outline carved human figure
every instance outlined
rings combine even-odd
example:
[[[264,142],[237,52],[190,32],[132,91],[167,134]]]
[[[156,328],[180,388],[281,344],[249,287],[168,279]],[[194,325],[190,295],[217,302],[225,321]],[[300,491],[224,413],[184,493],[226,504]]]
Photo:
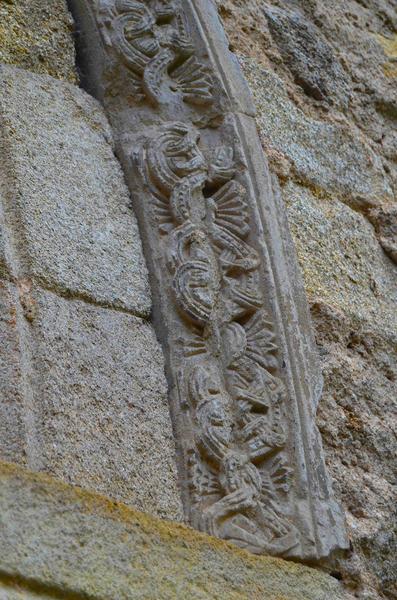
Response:
[[[202,453],[218,473],[219,488],[221,493],[214,502],[212,496],[209,503],[204,502],[200,507],[200,527],[211,534],[232,541],[236,544],[255,553],[285,553],[298,543],[298,534],[296,529],[288,522],[277,514],[271,497],[263,498],[262,479],[259,470],[252,462],[250,453],[234,431],[233,407],[231,399],[226,391],[216,366],[210,364],[197,366],[192,371],[189,381],[189,398],[195,409],[195,422],[197,442]],[[262,439],[266,435],[267,427],[266,420],[256,422],[255,435],[258,435],[258,428],[262,425],[263,431],[259,433]],[[272,441],[268,439],[266,444],[271,445]]]

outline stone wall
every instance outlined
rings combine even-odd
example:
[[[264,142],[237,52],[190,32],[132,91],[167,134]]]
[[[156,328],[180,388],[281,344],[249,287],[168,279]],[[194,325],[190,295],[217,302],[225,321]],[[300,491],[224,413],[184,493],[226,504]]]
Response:
[[[0,61],[31,71],[1,67],[0,120],[1,189],[0,285],[1,387],[0,451],[3,458],[120,499],[161,517],[181,519],[161,351],[149,322],[151,302],[137,228],[105,118],[99,104],[76,87],[54,78],[76,83],[71,19],[62,0],[1,2],[0,11]],[[396,396],[396,234],[395,213],[396,158],[395,97],[396,16],[392,1],[334,2],[306,1],[218,0],[219,10],[254,94],[262,143],[281,186],[310,301],[325,382],[318,417],[335,489],[347,512],[352,544],[351,558],[340,563],[334,573],[361,599],[395,598],[392,475],[395,453],[392,414]],[[257,558],[179,526],[163,523],[89,493],[5,465],[1,466],[1,599],[62,597],[145,598],[155,590],[158,598],[281,598],[289,600],[336,600],[349,597],[334,579],[314,570],[275,559]],[[119,554],[115,565],[111,558],[117,546]]]
[[[137,225],[120,167],[115,157],[110,127],[98,102],[77,87],[49,76],[4,65],[0,66],[0,158],[3,170],[0,178],[1,222],[0,253],[1,356],[0,453],[3,458],[106,494],[163,517],[182,519],[182,512],[176,478],[175,450],[169,414],[162,352],[149,322],[151,301],[147,272]],[[44,66],[33,60],[32,47],[28,47],[31,63],[25,61],[25,52],[6,55],[9,61],[70,79],[74,78],[74,55],[71,36],[63,27],[71,21],[63,2],[34,3],[29,18],[23,1],[2,8],[9,33],[36,46],[48,47]],[[23,34],[13,32],[11,20],[23,11]],[[58,37],[51,33],[55,29],[64,33]]]
[[[76,84],[78,80],[75,65],[75,56],[73,36],[74,23],[63,0],[7,0],[0,3],[0,63],[11,64],[37,73],[48,74],[59,79],[63,79]]]
[[[308,294],[324,376],[324,390],[318,413],[318,420],[335,489],[346,510],[352,545],[351,557],[337,566],[343,579],[360,599],[396,598],[395,575],[396,571],[395,498],[392,485],[396,458],[397,291],[396,241],[397,237],[397,207],[395,201],[397,176],[396,133],[397,95],[395,63],[397,18],[394,2],[365,2],[277,1],[271,2],[230,0],[217,3],[233,50],[238,54],[255,99],[259,131],[273,171],[279,179]]]

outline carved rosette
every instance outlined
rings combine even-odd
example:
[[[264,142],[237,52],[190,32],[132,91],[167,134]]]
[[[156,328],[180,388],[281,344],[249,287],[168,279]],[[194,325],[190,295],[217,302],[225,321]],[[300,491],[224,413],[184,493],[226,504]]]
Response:
[[[307,450],[315,437],[303,422],[312,416],[301,391],[294,390],[293,376],[284,363],[289,351],[269,289],[272,269],[258,213],[258,190],[245,148],[249,148],[219,72],[215,73],[211,49],[200,20],[200,5],[206,5],[203,14],[209,14],[208,0],[71,0],[92,5],[108,61],[104,99],[111,115],[117,112],[118,150],[124,158],[124,166],[144,235],[158,309],[163,321],[158,330],[165,346],[170,386],[170,405],[183,462],[181,474],[186,510],[192,525],[253,552],[311,559],[321,558],[340,545],[338,539],[324,542],[322,532],[340,518],[339,510],[329,494],[322,461]],[[294,428],[298,424],[303,438],[301,451]]]

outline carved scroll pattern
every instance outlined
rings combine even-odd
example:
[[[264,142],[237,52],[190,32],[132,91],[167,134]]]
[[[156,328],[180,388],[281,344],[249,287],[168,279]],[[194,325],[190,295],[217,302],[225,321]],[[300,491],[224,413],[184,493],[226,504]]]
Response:
[[[180,92],[185,102],[198,105],[211,104],[213,99],[211,91],[214,82],[205,65],[194,56],[194,48],[188,36],[182,12],[178,10],[174,2],[158,0],[150,9],[142,2],[131,0],[117,0],[110,8],[106,1],[99,4],[98,17],[105,43],[115,49],[130,72],[130,77],[134,84],[137,99],[148,100],[155,106],[163,101],[162,86],[164,79],[169,79],[169,89]]]
[[[284,414],[285,392],[278,371],[277,347],[270,319],[266,312],[260,290],[261,265],[258,254],[246,240],[250,231],[249,207],[245,188],[234,179],[230,148],[220,148],[215,162],[208,164],[198,145],[198,132],[181,122],[163,125],[156,139],[147,143],[141,158],[142,169],[151,191],[153,209],[166,249],[173,297],[188,332],[182,343],[187,367],[178,387],[187,399],[195,442],[189,457],[190,488],[193,506],[193,522],[198,527],[256,553],[285,553],[298,544],[298,531],[279,511],[280,500],[288,494],[290,471],[283,456],[285,443]]]
[[[220,144],[212,153],[200,143],[198,130],[190,123],[162,123],[156,134],[142,144],[138,161],[141,176],[145,183],[155,226],[168,273],[164,278],[169,288],[163,291],[173,299],[183,333],[181,367],[174,370],[180,397],[181,410],[185,410],[193,434],[186,457],[190,496],[192,525],[256,553],[286,554],[299,544],[299,533],[288,517],[289,484],[292,474],[285,457],[286,434],[285,391],[279,371],[278,349],[271,318],[266,309],[260,256],[249,240],[252,236],[249,193],[236,177],[233,147]],[[212,105],[214,78],[206,65],[195,57],[182,13],[175,2],[161,0],[147,4],[133,0],[116,0],[111,10],[108,3],[98,9],[103,38],[122,58],[136,93],[135,101],[161,105],[170,91],[181,95],[184,102],[203,107]]]

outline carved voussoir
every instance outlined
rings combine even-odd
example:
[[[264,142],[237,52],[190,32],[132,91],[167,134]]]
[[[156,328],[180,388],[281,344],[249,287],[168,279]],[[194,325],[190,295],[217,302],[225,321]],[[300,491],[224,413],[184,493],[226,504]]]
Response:
[[[320,441],[313,418],[313,392],[305,351],[310,352],[311,334],[298,321],[293,286],[289,285],[285,263],[296,259],[285,251],[281,223],[286,219],[281,213],[274,219],[275,207],[256,140],[244,130],[249,118],[231,110],[236,104],[236,85],[245,86],[227,54],[216,13],[210,0],[72,0],[78,18],[88,6],[95,15],[97,28],[105,50],[104,78],[122,92],[104,95],[104,102],[114,126],[116,141],[139,218],[153,284],[154,320],[166,352],[172,415],[178,435],[182,491],[187,515],[193,525],[251,551],[309,560],[321,559],[346,544],[342,516],[334,501],[325,470]]]
[[[138,0],[100,0],[97,12],[98,23],[105,43],[114,50],[132,74],[131,76],[139,81],[146,99],[157,105],[167,93],[174,92],[180,95],[186,103],[204,105],[213,103],[212,89],[214,81],[205,65],[193,55],[194,49],[187,32],[184,15],[175,2],[142,2]]]

